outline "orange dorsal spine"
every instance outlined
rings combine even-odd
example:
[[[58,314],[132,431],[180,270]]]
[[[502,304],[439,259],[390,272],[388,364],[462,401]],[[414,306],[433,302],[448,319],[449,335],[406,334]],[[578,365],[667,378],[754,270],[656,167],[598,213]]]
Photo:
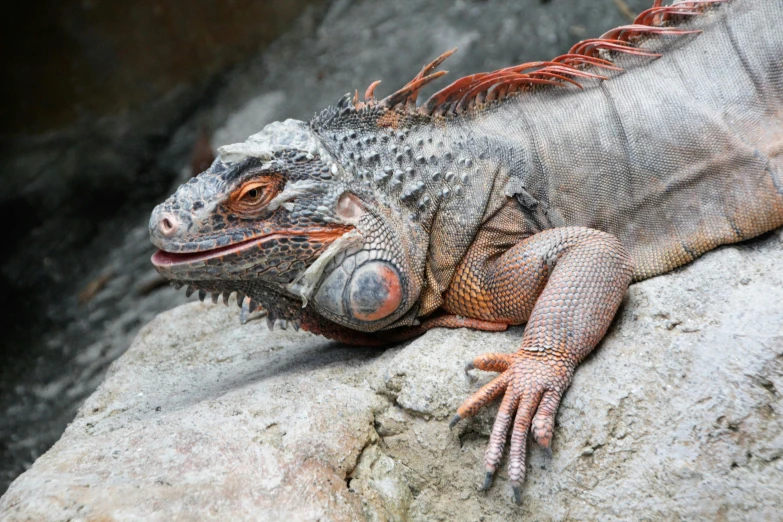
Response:
[[[580,41],[565,54],[548,61],[530,62],[489,72],[473,74],[459,79],[435,93],[421,105],[416,105],[420,89],[448,72],[434,70],[457,50],[451,49],[423,67],[413,79],[400,89],[380,100],[374,98],[374,91],[380,81],[373,82],[368,88],[363,103],[354,98],[353,104],[356,109],[373,106],[423,115],[454,115],[479,108],[492,101],[501,101],[522,90],[529,90],[534,87],[572,85],[581,88],[580,80],[589,79],[606,80],[606,76],[599,74],[601,70],[622,71],[611,60],[607,59],[608,53],[620,53],[653,58],[657,58],[661,55],[646,49],[636,43],[639,38],[655,35],[660,36],[676,36],[699,33],[701,31],[684,29],[676,25],[676,21],[702,14],[705,8],[731,0],[698,0],[681,2],[673,5],[663,6],[661,0],[655,0],[653,6],[639,14],[632,24],[615,28],[597,38]]]

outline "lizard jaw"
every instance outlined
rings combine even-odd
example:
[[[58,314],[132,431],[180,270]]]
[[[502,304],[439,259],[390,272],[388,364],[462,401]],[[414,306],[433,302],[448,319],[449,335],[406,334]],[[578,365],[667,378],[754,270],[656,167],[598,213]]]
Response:
[[[277,232],[249,239],[226,246],[195,252],[173,252],[160,249],[152,255],[151,261],[158,272],[166,278],[176,280],[185,274],[191,275],[192,271],[206,266],[212,262],[222,263],[227,256],[240,255],[244,252],[252,250],[263,250],[265,243],[285,238],[302,237],[312,241],[316,241],[328,246],[353,228],[341,227],[335,227]]]
[[[235,244],[203,251],[179,253],[177,252],[171,252],[160,249],[155,252],[151,258],[151,262],[157,269],[165,267],[171,267],[183,264],[191,264],[196,262],[219,257],[226,254],[238,252],[246,248],[251,244],[258,243],[267,238],[267,236],[259,238],[255,238],[243,241]]]

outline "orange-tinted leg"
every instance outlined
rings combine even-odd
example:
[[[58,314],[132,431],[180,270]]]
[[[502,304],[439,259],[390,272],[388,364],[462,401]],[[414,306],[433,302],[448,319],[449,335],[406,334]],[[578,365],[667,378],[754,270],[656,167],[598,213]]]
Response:
[[[618,240],[609,234],[581,227],[565,227],[545,231],[530,237],[500,255],[479,237],[461,264],[445,297],[445,309],[452,313],[478,318],[485,321],[512,324],[527,323],[520,350],[514,354],[487,354],[477,357],[472,364],[477,369],[502,372],[497,378],[480,389],[459,408],[452,424],[476,414],[479,409],[502,394],[503,398],[490,438],[485,458],[485,488],[489,485],[502,455],[509,428],[511,432],[509,474],[516,502],[521,502],[520,486],[524,478],[527,432],[531,431],[536,441],[545,448],[550,448],[556,411],[576,367],[603,337],[622,300],[633,273],[631,260]]]

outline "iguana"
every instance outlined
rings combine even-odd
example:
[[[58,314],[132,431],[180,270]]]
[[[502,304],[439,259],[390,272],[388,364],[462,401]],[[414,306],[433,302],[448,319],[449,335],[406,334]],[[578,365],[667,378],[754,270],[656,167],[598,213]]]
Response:
[[[494,331],[526,322],[520,349],[515,354],[492,353],[479,356],[468,367],[501,373],[460,406],[451,425],[503,396],[485,456],[485,489],[492,483],[510,429],[509,476],[515,500],[520,502],[528,431],[543,448],[550,448],[557,408],[577,366],[604,336],[630,283],[676,269],[719,245],[748,239],[783,225],[783,0],[703,0],[664,5],[658,0],[632,23],[579,43],[560,57],[463,77],[418,104],[418,90],[446,73],[435,69],[454,51],[449,51],[424,67],[407,85],[381,100],[373,97],[378,81],[369,86],[363,100],[349,94],[307,122],[291,120],[269,124],[245,142],[224,146],[209,169],[185,184],[153,211],[149,225],[152,242],[160,249],[151,260],[162,276],[214,300],[235,293],[267,311],[270,327],[278,320],[344,343],[382,345],[410,338],[434,327],[468,327]]]

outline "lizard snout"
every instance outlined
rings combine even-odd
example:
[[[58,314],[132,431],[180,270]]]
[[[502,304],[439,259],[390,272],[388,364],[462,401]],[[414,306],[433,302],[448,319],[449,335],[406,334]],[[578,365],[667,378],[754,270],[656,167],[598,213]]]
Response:
[[[165,237],[172,237],[177,233],[180,227],[180,222],[172,213],[164,213],[160,215],[157,224],[157,228],[160,234]]]
[[[187,217],[176,211],[166,208],[162,205],[158,205],[153,212],[150,218],[149,225],[149,231],[152,242],[156,247],[166,250],[179,250],[179,246],[173,244],[179,242],[188,229],[190,224]]]

